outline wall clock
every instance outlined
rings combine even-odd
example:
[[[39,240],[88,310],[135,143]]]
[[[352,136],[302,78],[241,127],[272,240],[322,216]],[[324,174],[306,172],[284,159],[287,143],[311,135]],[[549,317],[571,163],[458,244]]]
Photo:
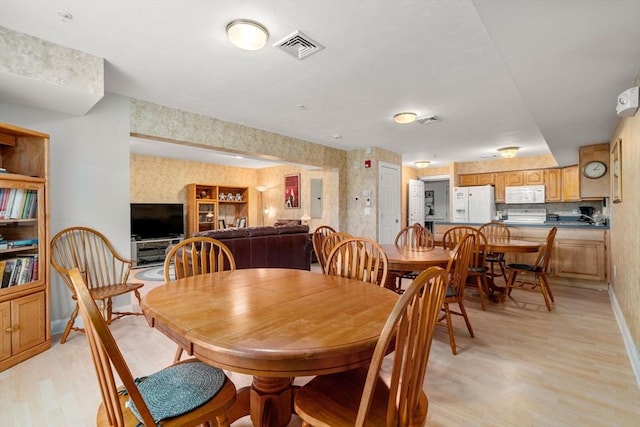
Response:
[[[586,163],[582,171],[584,176],[588,178],[595,179],[600,178],[606,174],[607,168],[606,164],[600,161],[591,161]]]

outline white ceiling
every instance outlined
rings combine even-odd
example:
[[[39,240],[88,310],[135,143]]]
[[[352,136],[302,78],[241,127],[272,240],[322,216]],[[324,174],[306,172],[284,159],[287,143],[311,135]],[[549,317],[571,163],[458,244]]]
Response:
[[[434,165],[491,158],[500,146],[521,146],[519,157],[551,152],[561,166],[577,163],[577,147],[608,141],[618,119],[615,112],[616,96],[635,84],[640,68],[640,0],[522,0],[516,1],[490,0],[216,1],[0,1],[0,26],[106,58],[104,90],[346,150],[379,147],[403,154],[403,164],[430,159]],[[271,32],[267,47],[257,52],[242,51],[229,44],[224,31],[228,21],[244,17],[261,22]],[[300,61],[271,45],[299,29],[326,48]],[[391,116],[405,110],[440,117],[439,123],[395,125]],[[74,19],[64,23],[57,12],[68,11]],[[33,103],[33,96],[25,91],[24,103]]]

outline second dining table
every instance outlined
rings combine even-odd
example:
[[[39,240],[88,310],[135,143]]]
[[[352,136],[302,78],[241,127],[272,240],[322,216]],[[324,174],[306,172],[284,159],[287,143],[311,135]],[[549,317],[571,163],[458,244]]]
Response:
[[[396,289],[396,283],[397,277],[403,273],[415,271],[421,271],[433,266],[439,266],[445,268],[450,260],[450,251],[441,247],[425,248],[408,248],[403,246],[392,244],[381,245],[387,257],[388,261],[388,273],[384,286],[390,289]]]
[[[141,306],[147,321],[201,361],[226,370],[254,376],[251,387],[238,390],[237,400],[229,415],[231,422],[250,414],[253,425],[287,426],[292,416],[293,377],[326,374],[344,371],[368,364],[384,324],[398,299],[398,295],[386,288],[354,280],[303,270],[260,268],[219,272],[185,278],[169,282],[152,290],[142,298]]]

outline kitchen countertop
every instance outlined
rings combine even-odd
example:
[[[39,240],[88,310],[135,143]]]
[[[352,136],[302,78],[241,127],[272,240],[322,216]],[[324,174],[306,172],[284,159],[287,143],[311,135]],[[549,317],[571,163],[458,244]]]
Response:
[[[543,223],[512,223],[504,224],[510,227],[530,227],[534,228],[547,227],[551,227],[555,226],[559,228],[594,229],[598,230],[609,229],[609,225],[598,226],[584,222],[575,221],[575,220],[573,221],[547,221]],[[477,227],[484,225],[479,223],[464,223],[442,222],[434,222],[434,225],[440,224],[443,225],[467,225]]]

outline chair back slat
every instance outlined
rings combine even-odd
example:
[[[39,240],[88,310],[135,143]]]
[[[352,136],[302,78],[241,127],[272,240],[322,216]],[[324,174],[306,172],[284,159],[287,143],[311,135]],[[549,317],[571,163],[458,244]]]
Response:
[[[395,241],[395,245],[412,249],[425,248],[433,248],[435,243],[433,234],[425,227],[419,224],[415,224],[403,228],[396,236]]]
[[[327,258],[325,270],[326,274],[340,276],[380,285],[384,284],[388,270],[388,260],[386,254],[380,245],[376,242],[370,239],[358,237],[359,238],[348,238],[336,244]]]
[[[476,247],[476,234],[470,233],[465,235],[452,251],[451,256],[446,269],[448,274],[448,281],[450,289],[447,297],[461,298],[464,296],[466,280],[469,272],[469,267],[473,265],[473,254]]]
[[[557,227],[553,227],[548,233],[544,244],[540,248],[536,260],[534,264],[534,270],[546,272],[551,258],[551,253],[556,233],[557,233]]]
[[[138,410],[143,420],[144,425],[156,425],[136,385],[133,377],[105,321],[91,296],[82,276],[77,268],[73,268],[68,273],[77,298],[99,383],[103,399],[104,407],[113,426],[124,427],[124,418],[119,401],[118,389],[115,383],[114,369],[122,382],[130,398]]]
[[[443,244],[445,248],[453,249],[468,235],[472,235],[475,237],[472,255],[472,261],[470,267],[475,271],[480,271],[485,268],[486,254],[485,247],[487,244],[487,240],[484,234],[479,229],[468,226],[456,226],[447,230],[443,236]]]
[[[170,281],[176,279],[214,272],[236,269],[235,259],[229,248],[225,244],[218,240],[210,237],[202,236],[186,239],[175,245],[171,248],[165,259],[164,266],[164,277],[165,281]],[[174,277],[171,277],[171,267],[173,265]]]
[[[439,267],[431,267],[419,274],[397,302],[386,322],[374,351],[361,399],[355,426],[364,426],[370,409],[376,382],[379,381],[379,373],[390,344],[394,343],[393,359],[389,387],[390,392],[387,407],[387,426],[396,425],[422,425],[428,406],[428,401],[423,391],[423,385],[436,323],[446,290],[446,271]]]
[[[93,289],[126,282],[130,273],[131,261],[120,256],[106,237],[101,233],[91,228],[78,226],[64,229],[51,240],[51,264],[58,271],[65,282],[73,292],[68,273],[71,269],[76,268],[80,270],[89,289]]]
[[[337,243],[353,237],[352,235],[344,232],[336,232],[328,235],[324,238],[321,251],[324,264],[323,271],[325,271],[328,258],[331,252]]]
[[[482,225],[479,229],[485,236],[488,239],[510,239],[510,231],[508,227],[504,224],[500,222],[493,221]]]
[[[322,270],[324,270],[325,263],[326,259],[323,252],[323,243],[327,236],[336,232],[331,226],[325,225],[317,227],[312,236],[312,243],[314,251],[319,262]]]

